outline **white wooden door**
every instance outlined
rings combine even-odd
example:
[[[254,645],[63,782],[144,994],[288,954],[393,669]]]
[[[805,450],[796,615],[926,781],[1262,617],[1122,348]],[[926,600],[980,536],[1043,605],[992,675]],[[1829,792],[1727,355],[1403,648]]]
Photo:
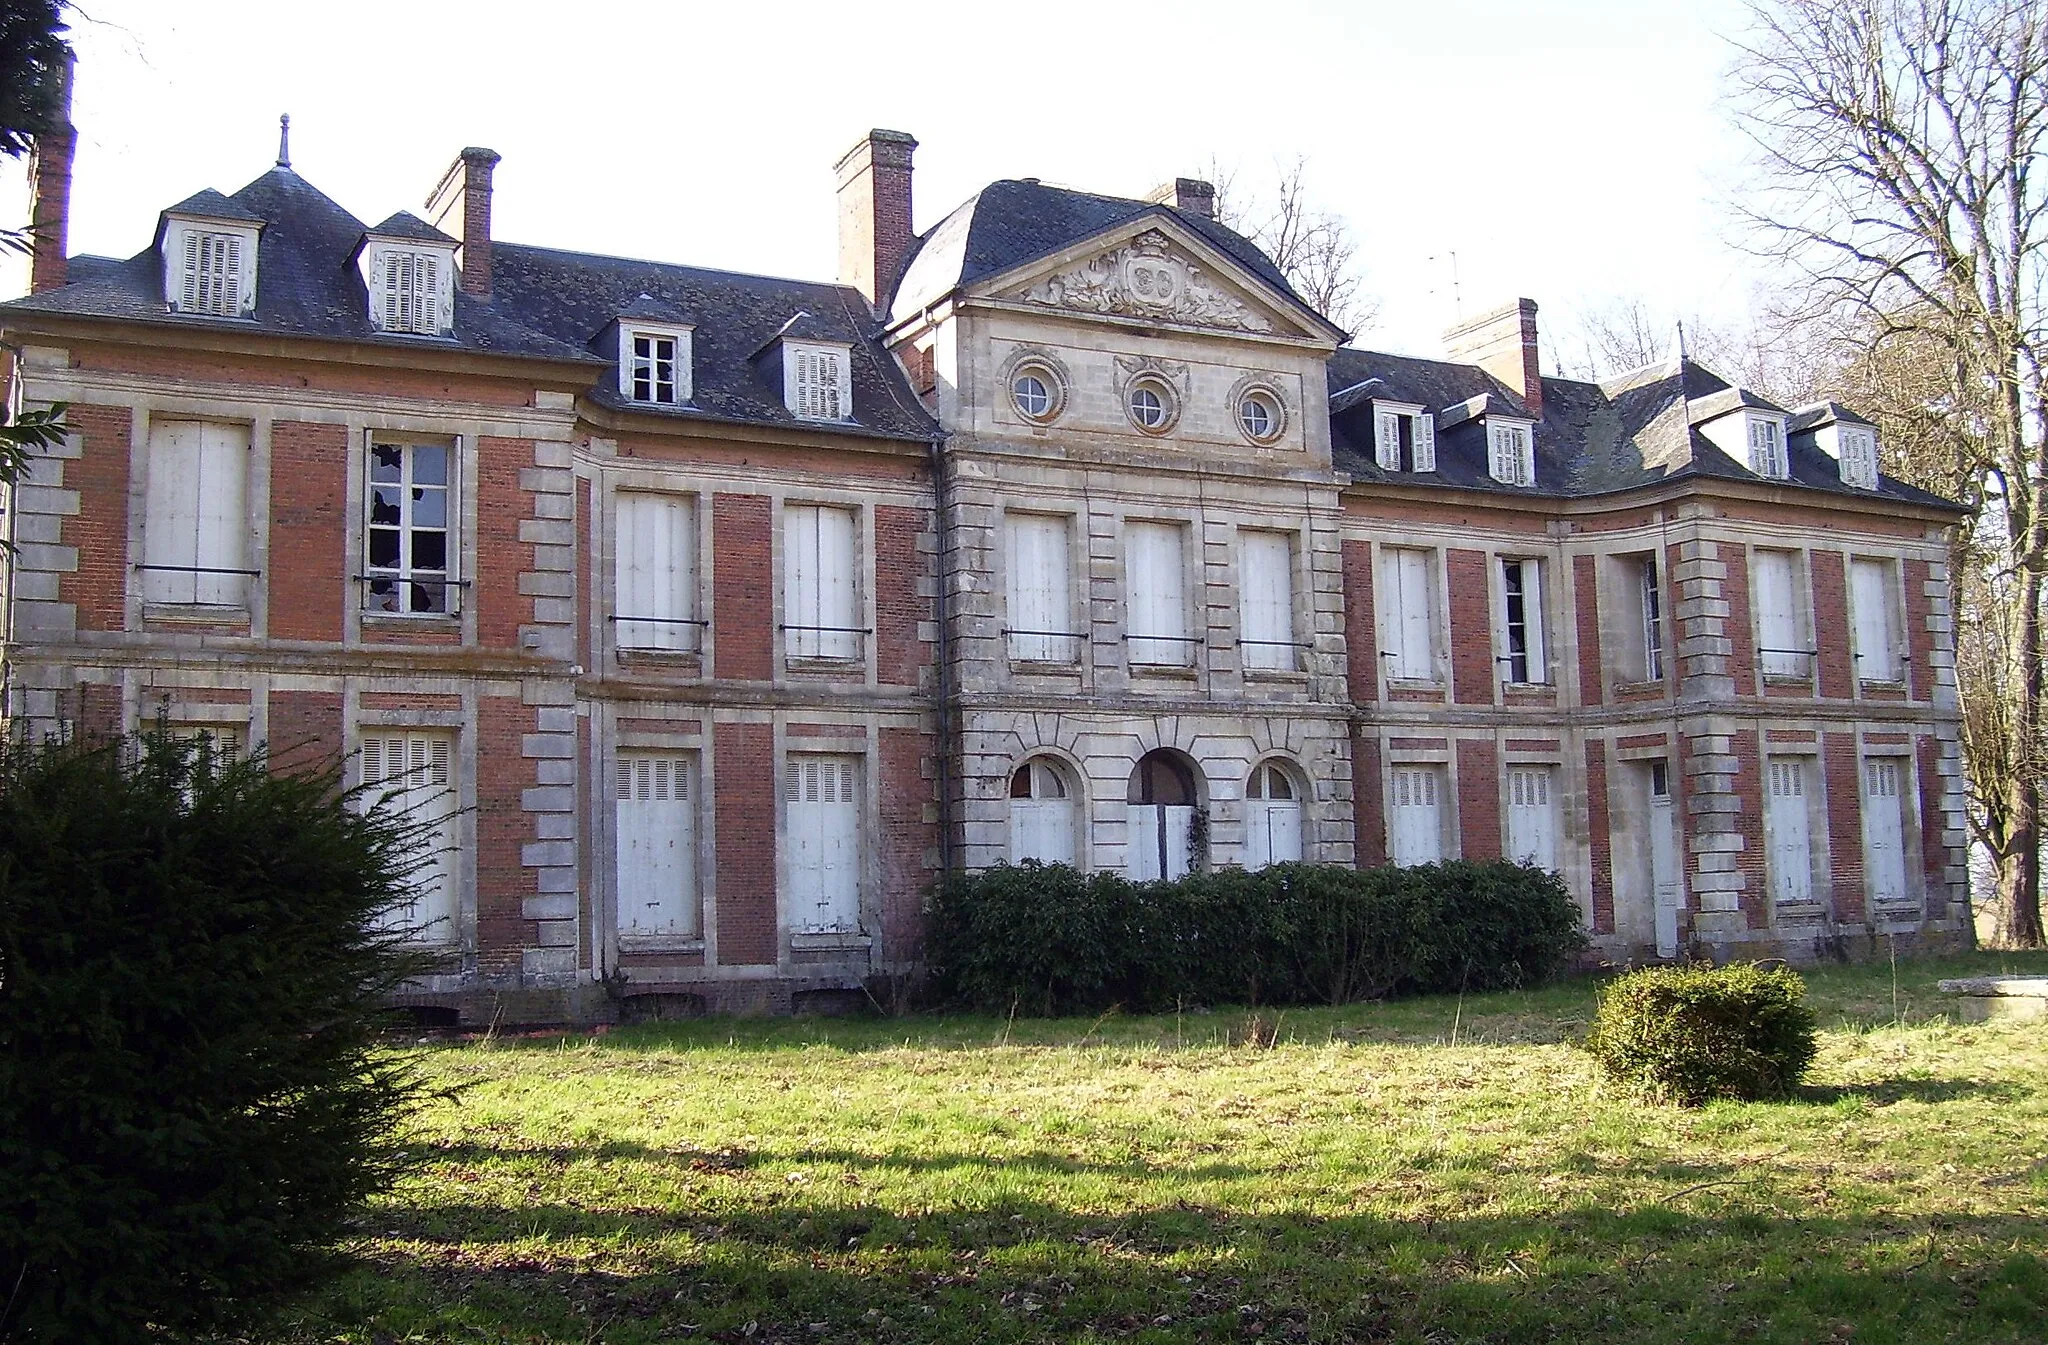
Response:
[[[1016,660],[1073,662],[1080,652],[1071,611],[1069,524],[1066,518],[1034,515],[1010,515],[1008,521],[1010,547],[1008,555],[1010,656]]]
[[[1855,560],[1850,567],[1857,675],[1863,681],[1895,681],[1899,679],[1898,651],[1887,562]]]
[[[1902,758],[1870,758],[1864,764],[1863,826],[1867,888],[1873,904],[1897,904],[1907,899],[1902,803],[1903,785],[1907,775]]]
[[[239,607],[246,603],[246,576],[231,572],[248,568],[246,499],[249,427],[186,421],[160,421],[152,425],[149,440],[145,507],[143,592],[145,601],[165,604]]]
[[[1768,762],[1766,817],[1771,868],[1771,887],[1774,899],[1780,902],[1806,902],[1812,900],[1811,856],[1806,788],[1807,768],[1802,758],[1785,758]]]
[[[860,893],[859,758],[848,755],[793,753],[787,758],[785,791],[792,929],[802,932],[854,932],[860,928]]]
[[[1682,891],[1679,872],[1677,822],[1667,764],[1658,761],[1649,767],[1647,810],[1656,941],[1659,956],[1675,957],[1679,948],[1679,918],[1682,907]]]
[[[447,943],[455,940],[455,822],[459,804],[452,780],[452,735],[412,731],[364,732],[360,757],[367,805],[390,809],[413,824],[423,824],[407,902],[385,913],[384,928],[405,932],[421,942]]]
[[[1753,569],[1760,661],[1766,676],[1802,676],[1809,670],[1796,593],[1794,555],[1784,551],[1760,550],[1753,553]]]
[[[1509,857],[1514,861],[1553,871],[1557,869],[1556,812],[1553,800],[1553,771],[1546,767],[1519,767],[1508,770],[1508,827]]]
[[[1250,531],[1240,533],[1241,563],[1239,576],[1242,665],[1248,669],[1293,670],[1297,665],[1294,637],[1293,556],[1291,540],[1287,533]]]
[[[1194,809],[1190,806],[1131,804],[1129,808],[1130,826],[1130,844],[1126,873],[1131,880],[1177,879],[1189,873]]]
[[[621,491],[616,500],[615,615],[616,640],[619,648],[682,651],[699,649],[696,604],[696,536],[693,500],[683,496]]]
[[[797,658],[854,659],[860,655],[855,567],[855,514],[847,509],[793,505],[786,507],[784,525],[786,553],[784,622],[788,655]]]
[[[1130,659],[1133,664],[1183,666],[1191,661],[1193,646],[1187,637],[1186,584],[1181,527],[1171,524],[1128,522],[1125,526],[1127,570],[1127,611]]]
[[[696,938],[700,931],[700,902],[697,885],[696,796],[693,759],[683,754],[621,754],[616,764],[617,842],[617,921],[621,936]]]
[[[1393,863],[1404,866],[1431,863],[1442,858],[1441,770],[1434,767],[1403,767],[1392,770],[1389,804],[1390,847]]]
[[[1302,806],[1298,788],[1290,775],[1278,765],[1268,762],[1255,768],[1247,785],[1245,867],[1254,871],[1275,863],[1296,862],[1303,858],[1303,829]]]
[[[1062,770],[1043,759],[1026,762],[1013,776],[1010,803],[1010,859],[1014,864],[1027,860],[1074,865],[1078,863],[1078,832],[1075,803]]]

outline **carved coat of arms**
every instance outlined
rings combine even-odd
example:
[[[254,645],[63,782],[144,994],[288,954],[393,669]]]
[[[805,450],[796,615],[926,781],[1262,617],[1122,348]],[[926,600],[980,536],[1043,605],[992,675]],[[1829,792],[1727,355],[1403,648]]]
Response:
[[[1165,234],[1148,230],[1125,246],[1032,285],[1016,296],[1028,302],[1083,312],[1156,319],[1257,333],[1272,332],[1273,323],[1241,300],[1212,284],[1199,266],[1173,249]]]

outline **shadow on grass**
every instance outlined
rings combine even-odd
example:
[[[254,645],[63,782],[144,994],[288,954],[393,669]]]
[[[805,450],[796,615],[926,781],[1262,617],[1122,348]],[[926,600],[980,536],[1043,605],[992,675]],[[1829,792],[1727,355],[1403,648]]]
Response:
[[[729,1341],[1006,1341],[1072,1339],[1502,1342],[1856,1339],[1859,1344],[1944,1339],[1984,1341],[2030,1340],[2048,1303],[2042,1224],[2025,1216],[1949,1216],[1935,1224],[1722,1208],[1700,1213],[1654,1205],[1624,1212],[1583,1205],[1525,1217],[1413,1218],[1238,1213],[1184,1203],[1111,1217],[1029,1202],[907,1214],[860,1203],[767,1210],[610,1211],[546,1204],[520,1209],[456,1203],[384,1212],[379,1224],[408,1246],[378,1251],[365,1268],[312,1304],[291,1339],[371,1338],[651,1342],[687,1335]]]
[[[1858,1097],[1879,1106],[1908,1101],[1932,1104],[1970,1099],[1998,1102],[2014,1102],[2033,1095],[2032,1089],[2014,1083],[1972,1079],[1899,1078],[1840,1085],[1801,1085],[1792,1100],[1820,1104],[1832,1104]]]

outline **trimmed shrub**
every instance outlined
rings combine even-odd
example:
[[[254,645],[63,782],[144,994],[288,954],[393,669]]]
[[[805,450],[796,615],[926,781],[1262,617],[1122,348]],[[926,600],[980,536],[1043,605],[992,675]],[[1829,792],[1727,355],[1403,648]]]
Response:
[[[1816,1052],[1815,1015],[1804,1002],[1805,982],[1793,971],[1738,965],[1729,967],[1651,968],[1620,976],[1603,990],[1594,1023],[1584,1044],[1609,1079],[1647,1097],[1693,1107],[1719,1097],[1756,1102],[1790,1095]]]
[[[1114,874],[1083,875],[1070,867],[1029,862],[950,877],[934,891],[927,910],[927,961],[931,988],[940,1001],[988,1010],[1050,1015],[1099,1012],[1116,1004],[1133,1011],[1170,1009],[1178,1005],[1344,1003],[1405,993],[1495,989],[1536,983],[1553,974],[1586,943],[1575,903],[1555,874],[1503,863],[1459,863],[1365,870],[1331,865],[1280,864],[1255,872],[1233,869],[1135,885]]]
[[[0,745],[0,1306],[0,1338],[113,1342],[180,1340],[251,1328],[287,1293],[337,1264],[326,1252],[356,1207],[398,1171],[396,1129],[419,1089],[410,1072],[380,1047],[380,997],[415,968],[377,926],[417,861],[418,825],[350,807],[335,771],[274,775],[262,759],[222,764],[208,750],[158,736],[97,745]]]

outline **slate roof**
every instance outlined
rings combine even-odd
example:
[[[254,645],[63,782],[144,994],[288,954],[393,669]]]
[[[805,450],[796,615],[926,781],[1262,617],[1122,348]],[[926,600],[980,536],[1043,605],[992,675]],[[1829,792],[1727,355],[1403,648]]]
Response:
[[[1376,465],[1371,401],[1418,404],[1436,415],[1480,396],[1505,415],[1528,416],[1529,410],[1519,394],[1477,366],[1356,350],[1340,348],[1329,364],[1334,465],[1362,485],[1408,481],[1512,495],[1552,498],[1594,496],[1691,476],[1756,482],[1761,479],[1706,438],[1699,426],[1744,405],[1782,412],[1776,405],[1727,381],[1695,361],[1663,362],[1598,383],[1558,378],[1543,379],[1543,413],[1535,428],[1535,486],[1507,487],[1491,479],[1483,420],[1475,417],[1438,424],[1435,473],[1389,473]],[[1836,461],[1819,448],[1812,430],[1836,417],[1867,423],[1840,408],[1818,407],[1794,415],[1786,443],[1791,484],[1861,498],[1874,496],[1953,509],[1953,503],[1887,476],[1871,491],[1843,485]]]
[[[80,256],[69,259],[69,284],[0,305],[0,320],[10,313],[112,318],[183,330],[239,329],[396,347],[459,349],[590,366],[593,399],[652,415],[805,426],[784,407],[780,377],[771,360],[753,358],[795,317],[804,332],[852,346],[854,421],[831,425],[834,431],[927,442],[940,434],[880,342],[878,326],[859,292],[846,287],[495,243],[493,301],[480,301],[456,289],[454,332],[445,338],[384,334],[370,325],[365,286],[352,259],[368,232],[455,243],[406,211],[371,229],[289,168],[274,168],[232,195],[201,191],[174,210],[261,222],[256,309],[246,320],[169,313],[156,246],[127,259]],[[618,395],[610,358],[593,352],[593,343],[622,316],[654,315],[695,323],[692,406],[649,408]]]
[[[262,218],[215,190],[207,188],[166,209],[165,214],[197,215],[215,219],[238,220],[260,223]]]
[[[898,316],[914,311],[955,290],[1055,253],[1144,214],[1175,220],[1232,258],[1283,300],[1327,323],[1293,288],[1282,273],[1255,243],[1211,218],[1162,203],[1096,195],[1028,180],[1002,180],[989,184],[914,242],[889,306]]]

